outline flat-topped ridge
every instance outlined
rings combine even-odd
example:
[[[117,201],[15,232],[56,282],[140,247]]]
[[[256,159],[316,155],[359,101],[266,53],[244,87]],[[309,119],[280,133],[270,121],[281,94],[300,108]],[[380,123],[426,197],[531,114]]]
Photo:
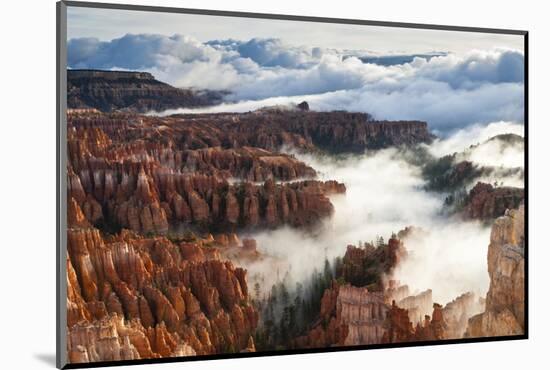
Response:
[[[67,75],[69,79],[90,78],[99,78],[111,80],[122,79],[126,79],[131,78],[145,80],[155,80],[154,76],[150,72],[128,71],[107,71],[103,70],[83,69],[67,69]]]

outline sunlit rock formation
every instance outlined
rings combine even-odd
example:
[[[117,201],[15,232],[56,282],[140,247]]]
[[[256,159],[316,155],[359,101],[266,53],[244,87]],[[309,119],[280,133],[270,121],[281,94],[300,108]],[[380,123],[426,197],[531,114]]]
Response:
[[[70,362],[100,361],[233,352],[253,348],[252,335],[258,322],[258,314],[249,302],[245,270],[234,267],[231,262],[220,260],[219,253],[207,246],[213,239],[174,243],[163,237],[147,238],[125,231],[115,236],[103,237],[98,229],[90,228],[75,216],[76,223],[71,224],[68,231],[67,294],[68,351]],[[73,202],[72,212],[77,215],[81,212]]]
[[[334,282],[332,287],[326,290],[322,298],[319,322],[306,335],[296,339],[296,347],[321,348],[336,345],[348,345],[380,343],[384,332],[383,325],[388,309],[382,292],[371,292],[366,288],[353,287],[349,284],[341,285]]]
[[[274,227],[285,224],[297,227],[313,225],[333,213],[333,207],[327,195],[345,192],[345,186],[334,181],[321,182],[307,179],[316,177],[315,170],[287,154],[273,153],[261,148],[241,147],[235,149],[209,148],[192,150],[179,148],[174,136],[163,140],[155,137],[165,129],[145,124],[141,121],[132,122],[129,116],[119,115],[109,118],[101,114],[75,113],[69,115],[68,146],[69,150],[68,188],[70,198],[77,202],[88,222],[101,229],[111,232],[126,228],[143,233],[165,234],[172,228],[191,225],[205,229],[232,230],[241,227]]]
[[[488,252],[488,270],[490,278],[490,285],[486,300],[486,307],[484,312],[471,318],[469,321],[466,335],[470,337],[514,335],[524,334],[525,329],[525,295],[525,244],[525,209],[523,204],[517,209],[507,211],[505,215],[497,219],[493,224]]]

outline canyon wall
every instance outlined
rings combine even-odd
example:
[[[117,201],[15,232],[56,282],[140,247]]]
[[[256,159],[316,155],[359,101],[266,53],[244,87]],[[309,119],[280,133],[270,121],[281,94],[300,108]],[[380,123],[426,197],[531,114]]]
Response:
[[[319,348],[336,346],[380,343],[385,331],[383,325],[388,309],[382,292],[371,292],[366,288],[355,287],[349,284],[341,285],[334,280],[332,287],[324,292],[321,302],[320,316],[318,321],[306,335],[299,337],[295,340],[295,346],[299,348]]]
[[[507,211],[505,215],[499,218],[494,222],[491,232],[491,238],[488,251],[488,270],[490,278],[490,285],[486,300],[486,307],[484,312],[473,317],[469,321],[466,336],[471,337],[513,335],[524,334],[525,328],[525,209],[523,204],[517,209]]]

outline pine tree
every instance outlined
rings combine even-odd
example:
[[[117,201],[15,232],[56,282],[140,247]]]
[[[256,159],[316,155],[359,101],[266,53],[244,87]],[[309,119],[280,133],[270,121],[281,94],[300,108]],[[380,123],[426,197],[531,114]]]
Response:
[[[260,300],[260,286],[259,282],[256,281],[255,285],[254,283],[254,292],[256,301],[259,302]]]
[[[331,281],[333,276],[332,274],[332,270],[329,262],[327,258],[325,256],[324,266],[323,277],[325,285],[327,285]]]

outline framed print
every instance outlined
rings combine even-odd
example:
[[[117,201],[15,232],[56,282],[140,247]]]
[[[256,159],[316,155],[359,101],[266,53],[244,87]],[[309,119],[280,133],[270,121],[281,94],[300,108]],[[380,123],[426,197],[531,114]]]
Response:
[[[528,32],[524,31],[139,6],[65,1],[58,3],[58,70],[57,359],[59,368],[72,368],[383,348],[528,338],[527,135]]]

